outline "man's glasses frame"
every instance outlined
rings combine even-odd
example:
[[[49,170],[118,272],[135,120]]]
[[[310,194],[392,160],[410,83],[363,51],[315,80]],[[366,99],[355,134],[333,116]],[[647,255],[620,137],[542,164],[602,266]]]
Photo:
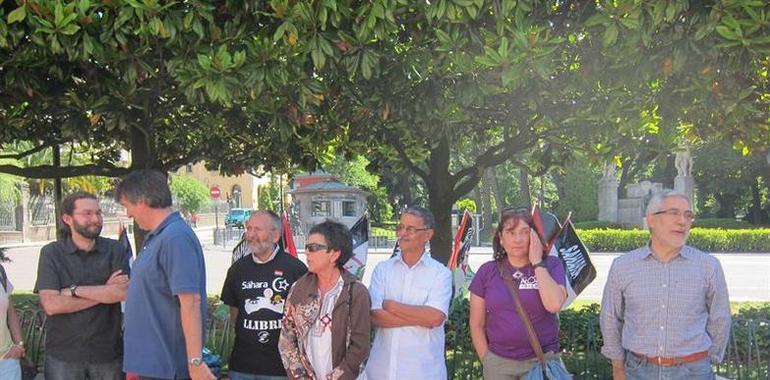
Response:
[[[683,211],[679,209],[673,208],[668,209],[659,211],[653,213],[652,215],[664,215],[669,216],[673,218],[678,218],[683,217],[690,222],[693,222],[695,219],[695,214],[690,210],[685,210]]]
[[[403,231],[407,233],[409,235],[413,235],[419,232],[433,229],[429,227],[417,228],[410,226],[407,227],[402,225],[398,225],[396,228],[396,232],[398,233]]]

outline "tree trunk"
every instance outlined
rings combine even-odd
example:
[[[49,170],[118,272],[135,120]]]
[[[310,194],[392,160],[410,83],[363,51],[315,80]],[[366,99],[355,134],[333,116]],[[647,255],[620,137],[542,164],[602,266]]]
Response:
[[[492,191],[494,196],[496,209],[498,212],[506,207],[504,196],[502,193],[499,183],[496,168],[492,169],[491,181]]]
[[[413,199],[411,191],[410,180],[411,174],[406,170],[402,170],[397,175],[397,180],[399,191],[403,197],[401,206],[403,207],[404,205],[411,206],[413,205]],[[398,212],[401,210],[393,210]]]
[[[55,220],[56,236],[57,240],[63,239],[61,220],[61,206],[63,194],[62,182],[62,178],[54,178],[54,198]],[[53,165],[56,169],[61,166],[61,155],[60,146],[58,145],[53,147]]]
[[[147,127],[146,132],[135,126],[130,126],[130,133],[131,155],[131,167],[136,169],[151,168],[157,168],[159,162],[154,145],[154,140],[152,137],[152,127]],[[146,236],[150,232],[140,228],[138,224],[134,221],[133,225],[134,241],[138,256]]]
[[[480,212],[481,216],[481,220],[478,222],[481,227],[479,232],[481,239],[487,240],[492,234],[492,187],[495,175],[494,168],[486,168],[481,183],[480,189],[482,204]]]
[[[752,205],[749,212],[751,216],[751,224],[755,225],[759,225],[763,222],[762,217],[761,198],[759,186],[759,179],[756,177],[751,186],[752,196]]]
[[[433,258],[446,265],[451,254],[452,246],[451,209],[453,204],[458,198],[454,192],[456,186],[449,171],[450,155],[449,142],[447,136],[441,136],[437,145],[432,151],[428,161],[429,173],[426,183],[428,194],[429,209],[434,215],[436,224],[433,237],[431,241],[431,253]]]
[[[566,206],[566,200],[567,196],[565,182],[565,178],[566,177],[555,171],[551,172],[551,177],[557,190],[558,200],[558,205]]]
[[[521,166],[520,171],[520,196],[522,200],[522,204],[516,206],[532,208],[532,203],[530,189],[529,177],[527,168]]]

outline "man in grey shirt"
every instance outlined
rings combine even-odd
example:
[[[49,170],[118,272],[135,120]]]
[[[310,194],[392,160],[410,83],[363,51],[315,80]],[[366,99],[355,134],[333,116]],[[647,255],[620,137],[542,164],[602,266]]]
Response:
[[[123,379],[122,364],[123,344],[121,334],[122,316],[120,302],[125,300],[128,284],[128,273],[123,272],[127,258],[126,253],[118,241],[100,236],[103,225],[102,211],[95,196],[85,192],[76,192],[63,199],[61,206],[62,214],[61,219],[65,238],[48,244],[41,249],[35,291],[39,293],[40,302],[47,316],[45,350],[45,379],[50,380],[84,380],[88,379],[115,380]]]
[[[684,194],[667,190],[652,197],[646,210],[646,219],[650,232],[650,243],[615,259],[609,272],[603,296],[600,320],[604,343],[602,353],[612,361],[613,379],[657,379],[662,378],[695,380],[716,378],[710,364],[722,360],[727,346],[731,323],[727,288],[721,265],[716,258],[685,244],[694,218],[690,201]]]

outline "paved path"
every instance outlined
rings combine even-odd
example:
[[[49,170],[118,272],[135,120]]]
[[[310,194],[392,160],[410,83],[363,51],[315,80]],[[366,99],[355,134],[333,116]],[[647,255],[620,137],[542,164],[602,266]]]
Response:
[[[731,301],[759,301],[770,302],[770,253],[754,254],[731,253],[729,254],[714,254],[720,261],[724,269]],[[33,289],[36,275],[39,252],[42,243],[29,245],[11,246],[6,253],[12,262],[4,264],[16,290],[29,291]],[[209,294],[219,294],[230,263],[231,247],[213,246],[211,229],[204,228],[197,230],[202,242],[207,266],[207,290]],[[606,279],[607,272],[613,259],[621,253],[593,253],[591,257],[597,270],[597,279],[580,295],[579,299],[599,301]],[[390,250],[382,249],[371,249],[363,281],[367,286],[370,280],[371,271],[377,263],[390,257]],[[471,268],[475,270],[483,263],[491,259],[491,247],[473,247],[469,260]],[[304,260],[304,255],[300,254],[300,259]]]

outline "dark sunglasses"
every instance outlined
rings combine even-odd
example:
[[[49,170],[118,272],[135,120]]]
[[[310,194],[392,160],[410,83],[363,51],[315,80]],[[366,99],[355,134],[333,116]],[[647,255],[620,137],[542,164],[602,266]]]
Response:
[[[315,252],[323,250],[328,250],[328,246],[323,244],[314,243],[310,243],[305,245],[305,251],[308,252]]]

